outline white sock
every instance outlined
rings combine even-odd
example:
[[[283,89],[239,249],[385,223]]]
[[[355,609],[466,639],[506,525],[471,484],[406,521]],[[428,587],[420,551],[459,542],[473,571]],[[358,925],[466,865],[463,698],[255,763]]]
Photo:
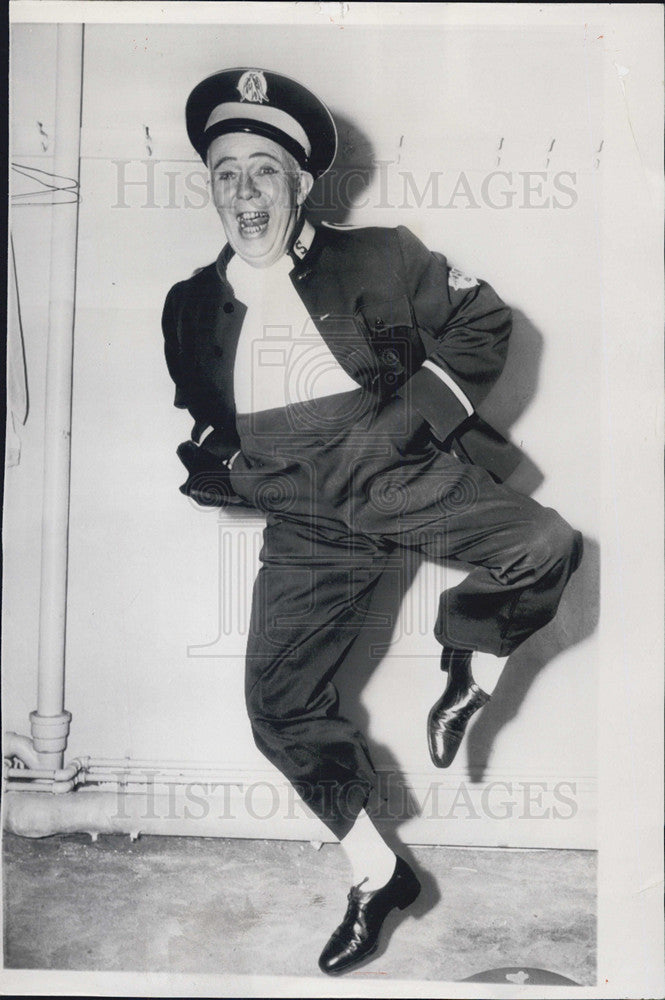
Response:
[[[508,657],[497,657],[489,653],[477,652],[473,654],[472,663],[472,671],[475,682],[485,693],[491,695],[494,690],[507,661]]]
[[[353,884],[357,885],[364,880],[362,891],[374,891],[387,883],[394,873],[396,857],[381,835],[368,814],[362,809],[352,828],[340,843],[353,869]]]

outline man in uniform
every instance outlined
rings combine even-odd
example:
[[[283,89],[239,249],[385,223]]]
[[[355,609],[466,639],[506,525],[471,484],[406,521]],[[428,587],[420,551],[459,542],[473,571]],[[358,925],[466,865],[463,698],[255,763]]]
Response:
[[[463,582],[441,595],[435,630],[448,683],[427,719],[427,740],[433,765],[447,768],[454,758],[470,717],[487,702],[507,655],[554,616],[564,587],[581,559],[581,537],[555,512],[502,485],[516,463],[514,448],[476,415],[476,407],[497,380],[505,360],[511,323],[509,310],[485,282],[461,274],[439,253],[428,250],[407,228],[315,229],[302,212],[313,182],[331,166],[336,152],[336,126],[326,106],[298,82],[266,70],[240,66],[202,80],[189,97],[185,116],[190,140],[210,171],[212,196],[228,241],[216,261],[170,289],[163,311],[166,362],[176,386],[175,405],[187,408],[195,421],[192,438],[177,450],[190,475],[180,490],[204,504],[245,504],[266,514],[262,564],[255,585],[247,653],[246,700],[256,744],[341,842],[354,872],[348,910],[318,959],[322,971],[333,975],[354,967],[375,951],[386,914],[413,903],[421,886],[407,862],[393,854],[370,819],[377,778],[362,732],[338,713],[334,676],[364,624],[371,596],[391,553],[412,550],[434,560],[459,560],[473,568]]]

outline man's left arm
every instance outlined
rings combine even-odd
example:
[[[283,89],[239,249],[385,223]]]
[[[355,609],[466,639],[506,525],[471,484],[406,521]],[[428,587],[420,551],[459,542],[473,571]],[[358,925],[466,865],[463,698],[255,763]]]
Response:
[[[505,363],[512,322],[510,310],[488,284],[481,280],[467,277],[449,265],[443,255],[431,252],[406,227],[397,228],[410,297],[419,331],[427,352],[427,358],[423,364],[399,390],[399,395],[408,399],[429,424],[437,437],[443,441],[471,416],[497,380]]]

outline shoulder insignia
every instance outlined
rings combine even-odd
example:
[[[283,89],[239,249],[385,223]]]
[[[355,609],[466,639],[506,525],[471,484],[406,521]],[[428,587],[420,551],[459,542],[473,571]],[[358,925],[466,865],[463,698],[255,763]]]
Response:
[[[457,290],[475,287],[479,284],[477,277],[468,276],[455,267],[451,267],[449,270],[448,281],[449,285],[453,290]]]

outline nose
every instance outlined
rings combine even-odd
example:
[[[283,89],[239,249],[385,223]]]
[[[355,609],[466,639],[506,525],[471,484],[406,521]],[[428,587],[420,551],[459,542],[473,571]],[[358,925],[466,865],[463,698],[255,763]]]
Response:
[[[257,193],[257,189],[253,179],[249,173],[242,173],[238,179],[237,196],[240,200],[249,200]]]

